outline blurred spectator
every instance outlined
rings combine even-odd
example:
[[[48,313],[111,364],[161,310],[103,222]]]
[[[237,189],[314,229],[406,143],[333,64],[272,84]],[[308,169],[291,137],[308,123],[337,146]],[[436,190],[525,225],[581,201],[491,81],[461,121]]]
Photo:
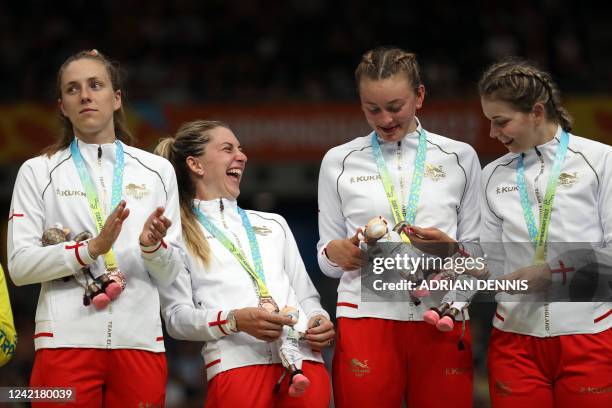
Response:
[[[87,3],[80,0],[69,0],[51,5],[41,1],[21,2],[3,2],[0,6],[0,73],[8,80],[0,91],[0,101],[49,100],[53,78],[48,78],[49,67],[59,66],[58,56],[93,47],[115,56],[130,68],[130,99],[175,103],[201,101],[322,100],[349,100],[355,97],[352,81],[352,68],[366,49],[383,43],[417,50],[437,96],[462,96],[474,94],[473,86],[483,66],[501,56],[519,54],[536,61],[552,71],[563,89],[579,90],[609,88],[606,54],[601,51],[610,39],[604,14],[577,1],[519,1],[511,3],[450,2],[407,3],[385,0],[373,7],[364,0],[329,2],[317,0],[302,1],[258,0],[221,2],[184,0],[175,2],[150,0],[144,8],[136,1],[102,1],[96,4],[96,27],[85,25],[80,13],[89,12]]]

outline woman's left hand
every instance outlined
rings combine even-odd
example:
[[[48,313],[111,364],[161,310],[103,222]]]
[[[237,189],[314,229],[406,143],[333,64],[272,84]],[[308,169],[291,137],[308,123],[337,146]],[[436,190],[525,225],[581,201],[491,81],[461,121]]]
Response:
[[[313,351],[319,351],[322,349],[331,345],[335,334],[333,322],[321,315],[316,315],[309,320],[306,334],[304,338]]]
[[[165,210],[164,207],[157,207],[151,215],[147,219],[144,225],[139,239],[142,246],[153,246],[162,240],[165,236],[169,227],[170,227],[172,223],[167,217],[163,216]]]

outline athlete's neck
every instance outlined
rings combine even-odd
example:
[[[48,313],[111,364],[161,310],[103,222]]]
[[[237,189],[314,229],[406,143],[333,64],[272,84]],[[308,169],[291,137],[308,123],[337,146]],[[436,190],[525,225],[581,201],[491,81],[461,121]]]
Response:
[[[416,118],[414,118],[410,126],[409,126],[407,134],[410,134],[416,131],[417,129],[417,122]]]
[[[541,127],[536,130],[536,146],[542,145],[552,140],[555,136],[558,128],[558,124],[553,122],[545,122]]]
[[[195,198],[202,201],[210,201],[218,199],[222,199],[226,200],[235,201],[238,197],[232,197],[228,194],[224,194],[217,192],[219,191],[214,191],[209,187],[204,186],[202,182],[195,182]]]
[[[91,133],[84,132],[74,129],[75,136],[80,140],[85,143],[92,144],[100,144],[113,143],[116,139],[115,135],[114,130],[106,131]]]

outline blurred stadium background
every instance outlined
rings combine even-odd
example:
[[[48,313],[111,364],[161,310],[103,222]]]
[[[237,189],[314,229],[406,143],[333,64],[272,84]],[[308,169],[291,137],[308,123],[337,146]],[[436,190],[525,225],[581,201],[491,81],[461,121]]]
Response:
[[[337,281],[323,277],[316,264],[315,245],[318,238],[316,191],[320,160],[328,148],[369,132],[358,105],[352,73],[364,51],[378,45],[396,45],[418,54],[428,95],[419,116],[427,129],[472,144],[484,165],[505,151],[488,136],[488,122],[482,117],[475,84],[484,67],[501,56],[516,55],[531,59],[550,71],[562,90],[564,102],[575,119],[574,133],[612,144],[612,55],[609,51],[612,39],[608,16],[586,2],[550,0],[502,2],[400,1],[249,0],[101,1],[93,3],[73,0],[53,3],[42,1],[0,2],[0,114],[0,205],[5,215],[0,233],[2,243],[1,260],[6,269],[6,227],[13,184],[19,165],[53,141],[58,132],[55,86],[56,70],[67,56],[82,49],[96,48],[119,61],[127,73],[126,101],[129,109],[129,125],[138,138],[140,147],[151,150],[159,138],[173,133],[181,122],[198,118],[219,119],[229,123],[244,146],[249,159],[240,199],[243,207],[277,212],[285,216],[294,232],[306,264],[329,312],[334,313]],[[169,366],[168,407],[201,407],[205,393],[199,343],[179,342],[165,336]],[[27,386],[33,357],[33,317],[39,289],[36,285],[17,288],[8,282],[20,341],[13,361],[0,370],[0,386]],[[486,348],[493,306],[481,303],[471,307],[475,365],[475,407],[489,407],[486,374]]]

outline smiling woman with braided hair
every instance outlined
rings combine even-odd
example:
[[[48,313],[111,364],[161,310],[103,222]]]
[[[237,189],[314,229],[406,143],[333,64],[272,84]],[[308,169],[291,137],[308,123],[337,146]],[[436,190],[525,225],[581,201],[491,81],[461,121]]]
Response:
[[[551,294],[548,287],[552,282],[562,288],[567,277],[568,282],[580,274],[580,268],[588,264],[587,259],[607,255],[612,241],[612,147],[571,134],[571,118],[561,104],[559,91],[549,74],[522,60],[510,59],[494,64],[486,70],[478,84],[484,114],[491,122],[490,137],[499,140],[510,152],[488,165],[483,170],[481,243],[510,243],[523,245],[508,245],[505,256],[499,244],[488,251],[490,265],[500,264],[501,280],[527,280],[531,292]],[[508,301],[500,301],[494,318],[488,356],[490,393],[494,407],[536,406],[540,408],[581,407],[612,407],[612,302],[581,302],[572,303],[547,300],[539,303],[513,297]],[[595,249],[586,257],[578,257],[558,243],[591,243]],[[499,186],[517,186],[504,194],[498,194]],[[564,270],[563,277],[552,272],[560,268]]]

